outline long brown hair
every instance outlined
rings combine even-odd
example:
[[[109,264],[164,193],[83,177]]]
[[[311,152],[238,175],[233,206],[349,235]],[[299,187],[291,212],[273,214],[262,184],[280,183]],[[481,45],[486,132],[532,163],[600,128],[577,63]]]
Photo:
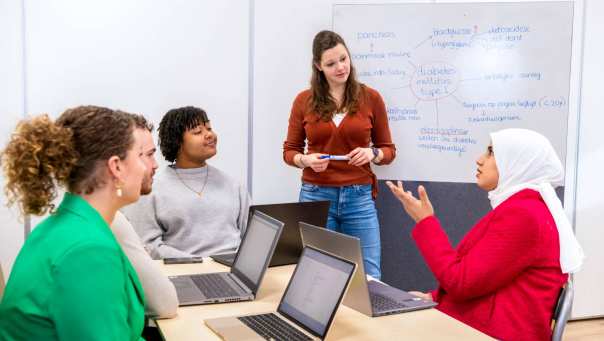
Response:
[[[340,43],[344,46],[351,59],[350,53],[343,39],[335,32],[325,30],[316,34],[313,40],[313,52],[311,84],[312,95],[309,99],[311,110],[318,114],[321,119],[327,121],[332,119],[334,113],[346,108],[349,114],[354,114],[359,108],[359,98],[362,90],[362,86],[356,79],[355,70],[350,58],[350,71],[347,81],[343,99],[339,108],[335,100],[329,93],[329,85],[323,72],[318,69],[316,65],[320,65],[322,55],[325,51],[334,47]]]
[[[135,122],[131,114],[106,108],[93,106],[81,106],[65,111],[54,123],[46,114],[23,120],[19,123],[8,144],[1,154],[2,165],[7,181],[5,189],[9,205],[18,203],[22,213],[41,215],[54,209],[52,202],[57,195],[56,185],[60,184],[67,187],[68,191],[79,194],[89,194],[103,185],[106,181],[102,165],[106,160],[115,155],[123,159],[134,142],[133,133]]]

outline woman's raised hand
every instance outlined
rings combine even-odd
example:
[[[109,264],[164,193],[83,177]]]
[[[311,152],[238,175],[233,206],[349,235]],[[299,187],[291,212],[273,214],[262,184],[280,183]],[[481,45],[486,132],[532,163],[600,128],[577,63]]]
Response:
[[[401,181],[397,181],[397,186],[390,181],[385,182],[392,192],[402,204],[408,215],[417,223],[427,217],[434,215],[434,210],[424,187],[420,185],[418,188],[419,199],[416,199],[410,191],[405,191]]]

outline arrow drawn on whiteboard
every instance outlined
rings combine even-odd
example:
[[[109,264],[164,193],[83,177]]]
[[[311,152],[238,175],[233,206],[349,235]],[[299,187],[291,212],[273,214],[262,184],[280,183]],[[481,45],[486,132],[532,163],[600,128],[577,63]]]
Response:
[[[455,94],[451,94],[450,97],[451,97],[457,101],[458,103],[463,105],[463,103]]]
[[[417,71],[417,67],[414,63],[409,60],[408,59],[408,63],[414,68],[414,71]]]
[[[429,36],[418,44],[419,45],[416,45],[414,49],[416,49],[422,45],[429,40],[430,40],[434,37],[431,35]]]

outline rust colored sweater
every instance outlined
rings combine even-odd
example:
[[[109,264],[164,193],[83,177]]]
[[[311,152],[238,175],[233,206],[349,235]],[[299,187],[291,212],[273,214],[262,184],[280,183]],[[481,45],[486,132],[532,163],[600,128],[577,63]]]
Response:
[[[353,114],[347,114],[337,127],[332,120],[326,122],[320,119],[317,113],[310,111],[309,99],[312,94],[310,90],[306,90],[300,93],[294,101],[290,116],[287,137],[283,146],[283,157],[285,162],[290,165],[295,166],[293,161],[296,154],[303,153],[307,144],[307,154],[316,153],[322,153],[334,155],[344,155],[358,147],[366,148],[372,146],[381,149],[384,156],[379,164],[390,164],[395,157],[396,149],[392,142],[385,105],[378,92],[366,86],[362,86],[359,110]],[[303,170],[302,181],[313,184],[325,186],[344,186],[358,184],[373,184],[373,198],[377,193],[377,178],[371,170],[369,163],[359,167],[349,165],[347,161],[335,161],[331,160],[325,172],[316,173],[309,166]]]

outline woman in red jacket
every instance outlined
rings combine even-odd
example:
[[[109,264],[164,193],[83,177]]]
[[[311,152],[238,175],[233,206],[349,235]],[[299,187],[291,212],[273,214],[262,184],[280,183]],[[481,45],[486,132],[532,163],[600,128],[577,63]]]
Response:
[[[438,289],[428,294],[416,293],[439,302],[438,309],[459,320],[495,338],[505,340],[551,340],[550,323],[559,292],[567,280],[568,274],[577,271],[582,264],[583,254],[553,187],[561,185],[564,177],[562,165],[549,141],[537,132],[523,129],[507,129],[491,134],[492,143],[477,161],[477,185],[488,192],[493,209],[473,227],[454,250],[434,213],[425,188],[418,186],[419,200],[403,188],[402,183],[388,185],[393,193],[402,203],[405,210],[417,223],[412,232],[414,240],[439,283]]]

